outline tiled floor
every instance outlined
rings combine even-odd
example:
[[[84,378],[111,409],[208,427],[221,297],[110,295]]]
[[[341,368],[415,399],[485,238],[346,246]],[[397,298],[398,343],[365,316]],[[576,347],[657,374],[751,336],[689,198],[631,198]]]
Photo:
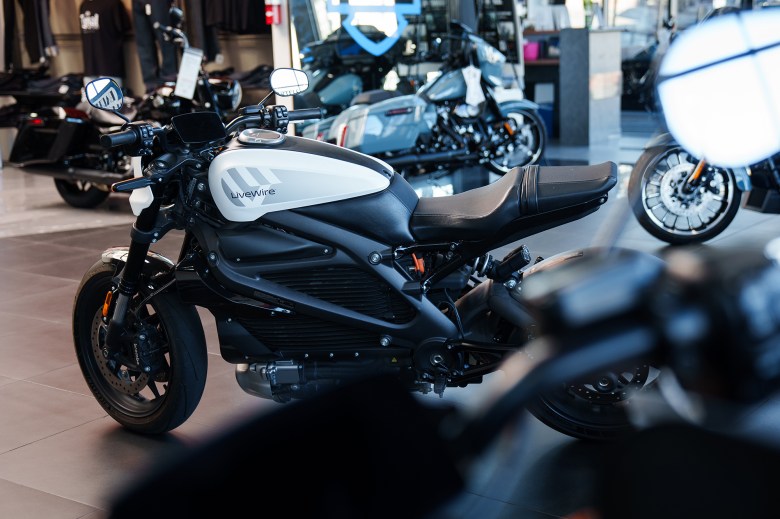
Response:
[[[117,195],[95,210],[77,210],[64,205],[50,180],[6,166],[0,173],[0,519],[101,519],[112,495],[130,479],[139,475],[160,455],[217,434],[235,420],[279,405],[245,394],[236,384],[232,366],[220,358],[211,315],[202,311],[209,347],[209,371],[205,394],[195,414],[184,425],[162,438],[144,438],[121,429],[92,398],[81,376],[73,351],[70,325],[72,301],[81,276],[107,246],[127,244],[131,214],[125,196]],[[528,432],[514,451],[495,454],[476,470],[468,492],[442,514],[449,518],[484,517],[562,517],[587,500],[588,482],[602,446],[570,439],[532,420]],[[604,207],[584,219],[524,240],[534,255],[544,256],[591,244],[600,229],[610,221],[624,222],[617,244],[659,254],[665,245],[644,232],[626,212],[626,175],[654,128],[648,118],[626,114],[621,140],[587,148],[567,148],[552,144],[547,154],[550,164],[562,161],[600,162],[608,159],[622,164],[619,184]],[[762,244],[780,233],[780,217],[741,211],[728,230],[705,247]],[[457,404],[468,402],[483,389],[449,389],[444,398]],[[158,251],[176,256],[176,238],[159,243]],[[772,422],[776,415],[762,415],[761,420]]]

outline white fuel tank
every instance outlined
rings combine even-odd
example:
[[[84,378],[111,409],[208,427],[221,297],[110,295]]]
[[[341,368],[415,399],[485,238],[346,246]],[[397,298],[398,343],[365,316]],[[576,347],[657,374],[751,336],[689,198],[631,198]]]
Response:
[[[391,166],[370,156],[323,142],[292,136],[287,136],[269,130],[249,129],[243,131],[232,144],[212,161],[208,174],[210,191],[219,210],[226,219],[236,222],[254,221],[267,213],[348,199],[378,192],[388,187],[393,173]]]

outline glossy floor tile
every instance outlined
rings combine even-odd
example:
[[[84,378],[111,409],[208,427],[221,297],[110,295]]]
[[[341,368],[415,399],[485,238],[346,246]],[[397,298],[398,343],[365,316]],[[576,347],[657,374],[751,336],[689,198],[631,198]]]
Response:
[[[280,405],[245,394],[236,383],[232,366],[220,358],[212,317],[201,311],[209,345],[209,370],[205,393],[196,413],[183,426],[163,437],[147,438],[122,430],[92,398],[77,366],[73,350],[70,323],[74,295],[82,275],[107,247],[127,244],[132,217],[126,195],[114,195],[99,208],[87,210],[72,209],[59,198],[51,179],[7,166],[0,171],[0,519],[100,519],[117,491],[151,466],[156,459],[218,435],[230,425]],[[490,450],[470,475],[468,489],[433,516],[437,518],[561,518],[588,503],[591,477],[605,446],[571,439],[524,415],[526,422],[521,435]],[[546,164],[595,163],[610,160],[620,164],[619,184],[604,207],[585,218],[524,240],[534,256],[546,257],[562,251],[604,242],[608,235],[616,245],[662,254],[666,245],[647,234],[629,215],[625,195],[628,171],[657,125],[643,114],[626,113],[621,139],[587,148],[549,145]],[[727,232],[702,247],[752,247],[780,235],[780,217],[741,210]],[[447,389],[443,401],[460,406],[482,397],[490,384],[483,387]],[[427,195],[452,192],[451,178],[419,179],[416,186]],[[780,423],[780,415],[769,404],[744,425],[759,428]],[[176,256],[178,236],[174,233],[154,247],[165,254]],[[615,223],[621,233],[605,234],[604,229]],[[258,513],[262,512],[262,489],[258,489]],[[433,404],[438,397],[420,396]]]

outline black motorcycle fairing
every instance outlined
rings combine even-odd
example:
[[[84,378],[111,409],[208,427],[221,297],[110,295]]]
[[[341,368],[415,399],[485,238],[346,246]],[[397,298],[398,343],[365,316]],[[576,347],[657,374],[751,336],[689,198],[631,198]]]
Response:
[[[354,198],[296,209],[294,211],[315,219],[329,222],[349,230],[355,231],[385,243],[406,244],[415,242],[408,223],[419,201],[419,197],[412,186],[401,175],[395,174],[391,179],[390,185],[384,190],[377,193]]]
[[[270,348],[293,349],[300,340],[306,348],[347,346],[354,347],[354,342],[346,339],[359,331],[356,341],[377,346],[381,334],[391,333],[394,345],[412,346],[424,338],[437,337],[450,337],[457,333],[455,325],[431,300],[404,292],[410,277],[388,260],[375,265],[368,261],[372,253],[390,251],[389,246],[333,225],[290,211],[281,211],[265,215],[252,231],[262,235],[274,227],[302,239],[316,239],[332,244],[324,247],[320,257],[279,258],[275,261],[247,261],[225,256],[220,245],[222,230],[206,226],[198,227],[195,237],[207,260],[208,273],[199,271],[203,284],[216,282],[231,293],[266,306],[278,308],[274,320],[266,322],[258,334],[277,332],[270,328],[285,328],[286,338],[273,344],[263,341]],[[323,339],[322,328],[337,331],[332,342]],[[187,302],[208,307],[216,303],[212,300]],[[307,319],[306,325],[284,317]],[[314,332],[311,345],[305,336]]]
[[[421,198],[411,218],[410,225],[413,234],[419,241],[483,240],[509,228],[526,230],[525,221],[549,213],[551,221],[557,226],[561,224],[560,211],[581,209],[586,214],[591,211],[593,201],[605,203],[608,191],[617,183],[617,165],[611,162],[586,167],[558,166],[531,166],[515,168],[493,183],[472,190],[446,197],[429,197]]]

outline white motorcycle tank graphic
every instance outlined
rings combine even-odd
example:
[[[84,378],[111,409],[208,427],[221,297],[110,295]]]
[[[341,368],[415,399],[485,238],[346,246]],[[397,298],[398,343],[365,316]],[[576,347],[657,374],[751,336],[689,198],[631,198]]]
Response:
[[[234,143],[211,162],[208,175],[210,192],[219,210],[227,220],[235,222],[254,221],[267,213],[348,199],[382,191],[389,186],[393,170],[389,165],[373,157],[325,143],[266,130],[250,129],[242,132]]]

